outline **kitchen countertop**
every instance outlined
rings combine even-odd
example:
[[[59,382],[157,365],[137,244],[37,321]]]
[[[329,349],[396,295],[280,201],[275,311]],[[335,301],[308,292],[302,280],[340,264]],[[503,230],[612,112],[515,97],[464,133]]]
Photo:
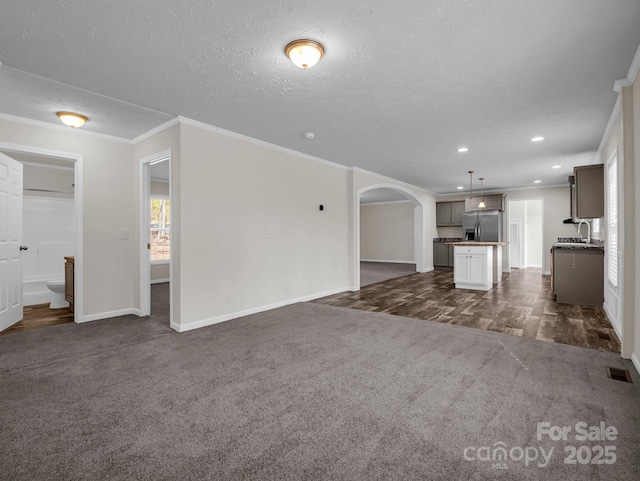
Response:
[[[579,242],[555,242],[552,247],[555,249],[562,249],[585,250],[604,250],[604,244],[590,244]]]
[[[457,242],[452,242],[446,243],[447,245],[460,246],[479,246],[483,247],[494,246],[498,246],[507,245],[507,243],[505,242],[485,242],[465,241],[461,241]]]

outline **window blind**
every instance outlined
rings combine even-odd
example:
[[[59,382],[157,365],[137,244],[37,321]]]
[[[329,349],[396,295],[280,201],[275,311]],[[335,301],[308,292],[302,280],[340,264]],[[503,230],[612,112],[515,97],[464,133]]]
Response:
[[[614,287],[618,287],[618,186],[617,155],[609,163],[607,167],[607,184],[608,188],[607,203],[607,245],[608,259],[607,263],[608,281]]]

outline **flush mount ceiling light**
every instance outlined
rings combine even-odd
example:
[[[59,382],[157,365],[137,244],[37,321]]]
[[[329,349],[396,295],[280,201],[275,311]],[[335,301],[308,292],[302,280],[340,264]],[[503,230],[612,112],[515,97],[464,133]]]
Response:
[[[544,140],[544,137],[540,136],[536,136],[531,139],[532,142],[539,142]]]
[[[468,152],[469,149],[466,147],[461,147],[457,149],[457,152],[462,153]]]
[[[458,185],[457,190],[462,190],[465,188],[463,186],[459,186]]]
[[[72,128],[81,127],[89,119],[85,116],[77,113],[71,112],[61,111],[56,114],[61,121],[66,125]]]
[[[306,132],[302,135],[307,139],[313,139],[315,137],[315,133],[313,132]]]
[[[552,169],[558,169],[562,167],[561,165],[556,165],[552,166]]]
[[[285,48],[285,52],[288,58],[297,66],[304,69],[312,67],[318,63],[324,53],[324,49],[323,45],[316,41],[305,39],[291,41]]]
[[[537,184],[538,184],[542,182],[541,180],[536,180],[532,183]]]

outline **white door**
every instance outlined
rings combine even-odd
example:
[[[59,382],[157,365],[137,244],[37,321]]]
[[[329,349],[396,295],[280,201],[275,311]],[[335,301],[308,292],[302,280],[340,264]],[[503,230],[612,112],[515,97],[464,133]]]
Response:
[[[21,253],[22,231],[23,174],[23,168],[22,164],[0,153],[0,331],[4,330],[22,319],[23,313],[22,288],[22,270]]]
[[[521,251],[520,247],[521,241],[521,224],[519,220],[509,222],[509,260],[510,268],[521,268]]]

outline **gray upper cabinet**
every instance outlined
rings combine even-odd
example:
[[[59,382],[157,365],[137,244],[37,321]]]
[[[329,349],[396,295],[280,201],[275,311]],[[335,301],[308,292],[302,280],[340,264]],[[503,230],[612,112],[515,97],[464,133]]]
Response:
[[[597,164],[593,165],[574,167],[575,194],[575,217],[579,219],[587,219],[604,217],[604,168],[603,164]]]
[[[504,194],[495,194],[493,195],[485,195],[484,199],[486,207],[482,210],[479,206],[480,201],[482,200],[482,196],[477,196],[465,199],[465,210],[468,212],[474,211],[489,210],[495,210],[504,211],[504,198],[505,198]]]
[[[436,202],[436,222],[438,227],[462,226],[462,215],[465,210],[465,201],[455,201],[451,202]]]

